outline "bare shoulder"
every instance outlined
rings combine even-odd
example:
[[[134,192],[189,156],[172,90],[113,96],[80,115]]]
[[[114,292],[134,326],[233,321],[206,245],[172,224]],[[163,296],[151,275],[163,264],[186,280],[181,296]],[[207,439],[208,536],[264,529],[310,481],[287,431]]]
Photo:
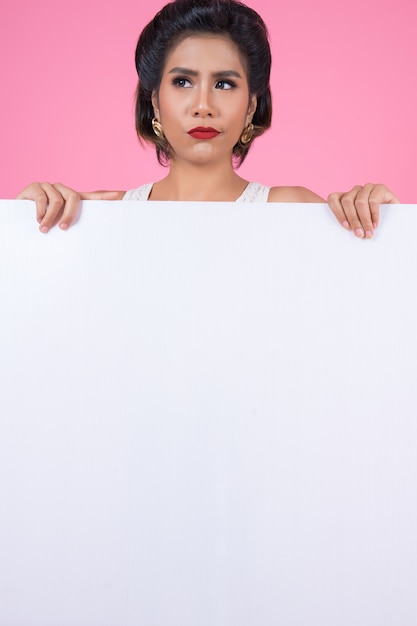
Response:
[[[278,187],[271,187],[268,198],[268,202],[289,202],[312,203],[322,203],[326,201],[315,193],[307,188],[296,186],[282,186]]]

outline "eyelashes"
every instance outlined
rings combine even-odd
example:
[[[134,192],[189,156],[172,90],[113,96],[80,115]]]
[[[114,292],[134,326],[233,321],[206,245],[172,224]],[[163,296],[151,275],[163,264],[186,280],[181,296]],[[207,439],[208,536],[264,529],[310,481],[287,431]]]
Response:
[[[174,77],[172,81],[172,85],[177,86],[183,88],[191,86],[191,83],[189,79],[184,77]]]
[[[188,88],[192,86],[191,80],[189,78],[181,76],[177,76],[172,79],[172,85],[181,88]],[[233,89],[237,87],[237,85],[234,81],[230,80],[218,80],[215,84],[215,89],[224,90],[229,90]]]
[[[229,89],[233,89],[237,86],[235,82],[230,80],[218,80],[216,84],[216,88],[228,90]],[[222,87],[219,86],[222,85]]]

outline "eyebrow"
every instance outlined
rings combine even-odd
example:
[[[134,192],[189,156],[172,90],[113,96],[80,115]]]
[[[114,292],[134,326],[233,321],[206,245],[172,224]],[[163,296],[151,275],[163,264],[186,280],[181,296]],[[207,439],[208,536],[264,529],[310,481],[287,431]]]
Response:
[[[169,74],[182,74],[186,76],[191,76],[193,77],[198,76],[198,71],[183,67],[173,67],[169,72]],[[217,78],[217,79],[234,77],[242,79],[242,77],[237,71],[233,70],[226,70],[213,73],[213,77]]]

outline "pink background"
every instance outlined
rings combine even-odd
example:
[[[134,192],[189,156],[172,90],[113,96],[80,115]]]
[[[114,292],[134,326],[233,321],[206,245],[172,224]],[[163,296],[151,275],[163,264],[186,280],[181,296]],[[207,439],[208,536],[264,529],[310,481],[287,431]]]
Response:
[[[274,3],[269,0],[249,0],[248,4],[259,11],[269,26],[273,56],[274,121],[272,129],[257,142],[240,174],[267,184],[296,184],[306,186],[325,196],[332,191],[349,188],[356,183],[383,182],[392,188],[404,203],[417,203],[416,147],[417,143],[417,36],[417,5],[415,0],[400,0],[383,3],[378,0],[352,0],[343,4],[332,0],[290,0]],[[0,198],[14,197],[27,183],[36,180],[60,181],[79,190],[106,188],[126,189],[160,178],[165,172],[158,165],[151,149],[144,150],[138,143],[134,129],[133,98],[136,82],[134,51],[139,31],[165,2],[74,0],[71,4],[57,0],[3,0],[0,27],[1,110],[0,123],[1,158],[0,177]]]

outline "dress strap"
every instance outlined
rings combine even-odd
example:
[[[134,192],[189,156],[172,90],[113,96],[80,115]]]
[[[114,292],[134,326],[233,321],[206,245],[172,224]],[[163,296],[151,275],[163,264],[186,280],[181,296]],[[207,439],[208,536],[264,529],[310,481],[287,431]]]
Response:
[[[241,195],[237,198],[236,202],[259,202],[263,203],[268,201],[268,198],[270,189],[271,188],[256,182],[249,182]]]
[[[132,189],[127,191],[124,196],[123,200],[147,201],[148,200],[154,183],[150,183],[142,186],[136,189]]]

